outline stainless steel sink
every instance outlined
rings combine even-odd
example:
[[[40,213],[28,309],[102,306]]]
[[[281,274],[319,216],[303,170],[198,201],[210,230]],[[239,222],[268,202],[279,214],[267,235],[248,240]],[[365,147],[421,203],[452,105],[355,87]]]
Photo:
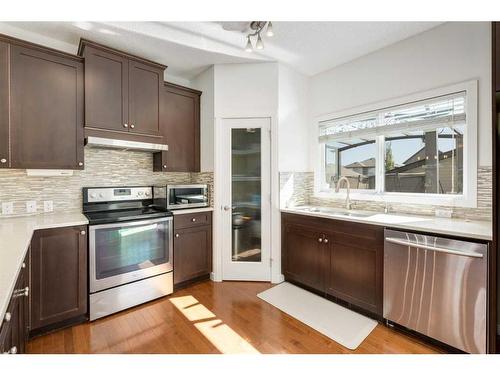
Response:
[[[333,215],[337,216],[360,217],[368,217],[372,215],[371,213],[365,213],[352,211],[348,211],[340,209],[325,207],[303,206],[305,207],[296,207],[295,209],[306,212],[315,212]]]

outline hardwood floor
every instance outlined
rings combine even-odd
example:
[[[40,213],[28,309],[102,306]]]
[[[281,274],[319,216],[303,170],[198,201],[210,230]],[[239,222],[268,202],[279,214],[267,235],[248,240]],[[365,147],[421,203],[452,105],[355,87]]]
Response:
[[[438,353],[440,350],[416,339],[379,324],[375,329],[355,351],[347,349],[256,297],[256,294],[270,287],[269,283],[241,282],[230,282],[216,283],[206,281],[187,288],[166,297],[93,322],[79,325],[33,339],[29,343],[27,353],[218,353],[334,353]]]

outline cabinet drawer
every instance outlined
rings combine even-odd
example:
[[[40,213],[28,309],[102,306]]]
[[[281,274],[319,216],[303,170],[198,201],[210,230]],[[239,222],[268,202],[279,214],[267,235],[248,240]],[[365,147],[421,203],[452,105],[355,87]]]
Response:
[[[212,217],[212,211],[203,212],[188,214],[174,215],[174,229],[187,228],[196,226],[207,225],[211,225]]]

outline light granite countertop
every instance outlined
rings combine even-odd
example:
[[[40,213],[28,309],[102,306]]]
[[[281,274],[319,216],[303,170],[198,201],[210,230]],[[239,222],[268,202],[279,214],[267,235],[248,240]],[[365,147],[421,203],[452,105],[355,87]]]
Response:
[[[69,226],[83,225],[88,224],[87,218],[80,212],[68,212],[64,213],[58,213],[42,214],[30,216],[12,217],[0,219],[0,321],[3,321],[6,310],[24,259],[30,244],[32,236],[35,230]]]
[[[367,224],[378,225],[390,228],[426,232],[438,235],[448,235],[480,240],[492,241],[492,222],[488,221],[477,221],[461,219],[443,218],[431,216],[421,216],[405,214],[389,213],[388,214],[375,212],[356,210],[352,210],[348,211],[344,209],[327,207],[313,206],[299,206],[291,208],[281,208],[281,212],[334,219]],[[352,216],[345,215],[350,212]],[[313,211],[319,208],[319,212]]]

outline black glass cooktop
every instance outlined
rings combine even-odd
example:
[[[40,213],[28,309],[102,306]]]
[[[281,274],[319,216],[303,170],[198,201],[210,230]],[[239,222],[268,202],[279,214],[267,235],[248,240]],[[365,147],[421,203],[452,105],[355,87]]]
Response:
[[[91,212],[84,212],[85,216],[89,219],[89,224],[101,224],[118,222],[122,222],[134,220],[143,220],[156,218],[161,217],[165,217],[172,216],[172,213],[157,207],[144,207],[140,208],[123,210],[115,210]]]

